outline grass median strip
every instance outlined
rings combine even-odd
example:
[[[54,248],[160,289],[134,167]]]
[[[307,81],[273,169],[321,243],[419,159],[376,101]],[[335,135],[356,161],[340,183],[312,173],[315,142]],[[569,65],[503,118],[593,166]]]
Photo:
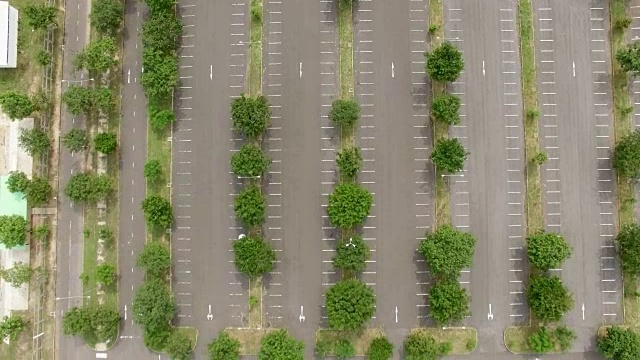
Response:
[[[316,347],[326,347],[327,351],[326,356],[331,356],[336,355],[335,348],[338,343],[346,340],[354,347],[356,356],[365,356],[370,346],[371,342],[375,339],[384,337],[384,332],[378,328],[369,328],[358,332],[340,331],[325,329],[318,330],[316,333]]]
[[[250,7],[250,15],[251,19],[250,24],[250,44],[249,73],[249,94],[252,96],[260,95],[262,91],[262,57],[263,19],[263,5],[262,0],[251,0]]]

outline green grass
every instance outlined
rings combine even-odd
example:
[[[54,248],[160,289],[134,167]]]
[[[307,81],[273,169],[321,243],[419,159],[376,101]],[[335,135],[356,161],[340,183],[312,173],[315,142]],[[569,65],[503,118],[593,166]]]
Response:
[[[448,328],[444,329],[440,328],[416,328],[411,331],[412,334],[418,333],[425,336],[431,336],[439,343],[447,342],[452,344],[452,351],[447,355],[462,355],[471,353],[475,348],[477,344],[477,331],[473,328]]]
[[[436,206],[435,210],[436,214],[436,228],[445,225],[450,224],[451,220],[450,209],[450,190],[445,178],[441,176],[436,171],[436,187],[435,185],[436,193]]]
[[[345,99],[354,98],[353,45],[353,26],[352,5],[350,1],[337,0],[338,6],[338,20],[339,42],[340,72],[339,76],[340,86],[340,98]]]
[[[369,328],[357,333],[342,331],[338,331],[326,329],[321,329],[316,332],[316,343],[325,342],[329,344],[334,344],[341,340],[349,340],[356,350],[356,356],[364,356],[369,348],[370,344],[375,338],[384,337],[384,332],[379,328]]]
[[[255,16],[251,16],[250,35],[250,45],[249,72],[249,94],[252,96],[260,95],[262,91],[262,37],[263,29],[262,16],[261,14],[259,19]],[[262,14],[263,12],[262,0],[251,0],[250,9],[252,13],[255,11]]]
[[[147,196],[156,195],[161,196],[170,200],[170,189],[167,185],[171,177],[171,143],[167,140],[171,135],[171,130],[168,128],[161,132],[157,132],[149,126],[147,128],[147,160],[159,160],[162,170],[162,181],[152,182],[147,182]],[[154,226],[147,226],[147,240],[169,241],[167,234],[165,229]],[[167,105],[170,109],[170,104]],[[144,167],[144,164],[139,165]]]
[[[529,337],[539,330],[539,326],[530,326],[526,327],[516,326],[512,326],[505,329],[504,336],[504,341],[507,349],[511,352],[517,354],[532,354],[534,352],[529,345],[528,340]],[[551,334],[552,341],[556,344],[554,350],[548,353],[562,353],[562,350],[554,335]],[[555,326],[547,326],[547,330],[551,330],[555,329]]]
[[[250,305],[249,316],[249,328],[262,328],[263,323],[262,308],[263,294],[262,277],[257,278],[249,281],[249,298],[253,298],[257,300],[257,303],[253,304],[248,304]]]
[[[260,348],[260,344],[262,337],[270,332],[278,330],[274,328],[264,329],[236,328],[228,328],[224,330],[232,337],[238,340],[241,344],[240,349],[240,354],[247,356],[257,355]]]

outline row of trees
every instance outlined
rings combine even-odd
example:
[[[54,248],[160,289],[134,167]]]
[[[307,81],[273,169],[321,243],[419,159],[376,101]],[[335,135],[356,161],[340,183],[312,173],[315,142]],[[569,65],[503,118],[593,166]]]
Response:
[[[53,190],[50,184],[46,178],[38,177],[34,177],[33,179],[29,179],[25,173],[18,171],[12,171],[7,180],[7,188],[12,193],[23,193],[28,202],[31,206],[40,206],[46,204],[50,198]]]
[[[81,336],[87,341],[93,343],[114,341],[118,333],[119,329],[120,315],[117,309],[106,305],[97,305],[93,306],[73,307],[64,313],[62,323],[64,335]]]
[[[299,360],[304,359],[304,346],[303,342],[296,339],[292,336],[284,329],[279,329],[268,333],[262,337],[258,354],[258,360],[265,360],[282,359]],[[221,331],[216,339],[215,337],[208,345],[208,356],[209,360],[238,360],[241,358],[240,353],[240,342],[225,331]]]

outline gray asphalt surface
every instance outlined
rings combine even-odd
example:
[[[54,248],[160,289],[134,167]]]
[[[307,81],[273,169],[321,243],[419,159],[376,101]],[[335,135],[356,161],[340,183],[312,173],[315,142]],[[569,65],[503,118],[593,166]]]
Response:
[[[248,310],[247,280],[235,271],[231,242],[244,230],[234,221],[233,200],[240,187],[238,181],[230,172],[230,155],[241,146],[240,136],[232,131],[229,110],[232,96],[238,96],[243,90],[246,67],[248,32],[248,4],[241,2],[207,2],[186,0],[179,3],[179,13],[185,26],[179,51],[180,59],[180,83],[174,98],[174,107],[176,114],[173,143],[172,196],[175,219],[172,237],[173,271],[173,289],[178,305],[178,316],[174,321],[177,326],[195,326],[200,333],[196,353],[203,355],[208,343],[222,328],[242,326]],[[207,318],[211,306],[211,321]]]
[[[374,2],[360,2],[354,7],[355,21],[355,54],[356,96],[362,108],[362,116],[356,136],[357,145],[361,148],[365,162],[358,180],[373,193],[375,206],[363,229],[363,235],[375,251],[362,280],[374,286],[377,296],[376,325],[381,325],[396,347],[400,347],[409,330],[426,322],[426,302],[425,289],[429,281],[421,258],[416,251],[418,242],[433,225],[433,169],[428,160],[432,141],[428,119],[427,100],[429,93],[424,67],[424,53],[426,49],[428,9],[426,1],[406,2]]]
[[[264,180],[267,197],[267,221],[265,227],[265,238],[271,242],[276,251],[277,261],[275,269],[265,280],[264,306],[266,326],[286,327],[298,338],[303,340],[307,345],[306,357],[311,359],[315,332],[322,324],[321,306],[323,302],[321,282],[322,273],[321,250],[323,243],[330,241],[321,239],[322,216],[327,214],[321,205],[325,199],[321,194],[321,185],[318,181],[322,167],[321,157],[332,151],[320,149],[334,148],[338,138],[331,136],[321,140],[321,124],[329,120],[320,116],[327,113],[328,109],[322,106],[324,99],[321,95],[324,79],[335,77],[336,73],[321,75],[321,60],[318,51],[324,51],[326,46],[336,46],[332,38],[331,44],[321,44],[333,34],[320,32],[331,27],[320,22],[326,19],[333,19],[335,12],[322,14],[322,10],[331,9],[321,2],[295,1],[285,5],[280,2],[264,2],[264,29],[263,64],[265,70],[263,80],[263,93],[270,102],[272,114],[271,124],[263,143],[273,161],[268,175]],[[335,56],[335,49],[331,48],[332,53],[324,56]]]
[[[458,81],[450,85],[450,92],[461,97],[463,103],[461,124],[450,129],[450,135],[459,138],[470,153],[464,170],[450,178],[452,224],[461,230],[471,232],[477,239],[473,267],[461,274],[460,282],[470,289],[472,316],[465,322],[478,329],[479,337],[477,352],[491,355],[506,351],[503,344],[503,329],[510,325],[527,323],[528,313],[523,294],[527,268],[524,247],[524,151],[519,55],[519,42],[516,25],[517,3],[511,0],[479,1],[447,0],[445,4],[445,30],[447,38],[464,52],[465,72]]]
[[[81,306],[83,301],[82,287],[79,277],[82,272],[83,244],[83,207],[72,203],[61,191],[58,197],[56,280],[56,336],[55,355],[57,359],[86,359],[94,356],[92,351],[87,348],[80,338],[62,336],[62,318],[65,311],[74,306]],[[87,84],[86,74],[74,71],[73,61],[77,53],[83,50],[88,40],[88,15],[90,11],[90,3],[76,0],[68,0],[65,4],[65,23],[62,49],[64,53],[63,58],[62,83],[62,92],[70,85]],[[65,147],[61,145],[60,152],[59,187],[63,190],[71,176],[84,170],[84,154],[80,153],[71,154]],[[62,136],[73,128],[83,129],[85,126],[84,115],[72,116],[66,111],[66,107],[62,106],[60,132]]]
[[[550,160],[543,167],[543,201],[546,230],[560,232],[574,248],[573,255],[558,272],[574,295],[575,308],[565,316],[565,321],[576,330],[579,337],[574,346],[575,352],[593,349],[592,335],[599,325],[622,322],[621,279],[613,242],[616,231],[615,178],[610,159],[613,142],[613,129],[609,41],[608,37],[609,21],[608,2],[602,0],[555,2],[547,0],[534,0],[537,30],[536,53],[539,70],[540,107],[542,111],[540,123],[540,137],[543,148],[548,152]]]

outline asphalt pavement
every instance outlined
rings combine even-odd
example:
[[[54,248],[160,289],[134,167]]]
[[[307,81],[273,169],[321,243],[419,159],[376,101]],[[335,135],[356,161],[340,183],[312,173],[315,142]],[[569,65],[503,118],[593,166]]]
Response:
[[[506,351],[503,342],[503,331],[509,325],[528,325],[528,310],[524,297],[527,269],[524,243],[525,219],[523,206],[525,193],[524,170],[525,166],[519,54],[519,41],[517,29],[517,2],[512,0],[474,1],[446,0],[445,5],[445,37],[463,52],[465,70],[460,79],[449,86],[449,91],[462,99],[461,124],[451,128],[450,136],[458,138],[470,153],[464,170],[450,177],[452,224],[459,229],[473,234],[477,240],[472,268],[462,272],[460,282],[471,291],[471,316],[465,323],[477,328],[479,336],[477,352],[491,356]]]
[[[64,314],[69,308],[82,305],[84,297],[80,278],[82,271],[83,247],[83,206],[72,202],[60,191],[58,198],[58,211],[56,245],[56,334],[55,355],[57,359],[86,359],[94,356],[92,351],[85,346],[82,340],[74,337],[62,336],[62,319]],[[88,81],[86,73],[74,71],[73,61],[77,53],[83,50],[88,40],[90,3],[76,0],[68,0],[65,4],[65,21],[62,49],[63,53],[62,86],[63,93],[70,85],[87,85]],[[84,171],[84,153],[71,153],[61,144],[60,152],[59,187],[63,190],[72,174]],[[65,134],[73,128],[84,129],[85,125],[84,115],[73,116],[66,111],[64,104],[61,109],[61,135]]]
[[[610,51],[609,46],[609,4],[604,0],[554,2],[547,0],[533,0],[536,19],[536,58],[539,70],[538,80],[540,109],[540,133],[541,147],[548,153],[549,161],[542,167],[543,201],[546,230],[562,233],[573,248],[573,254],[556,273],[561,275],[572,294],[576,305],[564,318],[567,324],[576,330],[578,338],[574,345],[573,351],[585,351],[594,349],[593,334],[600,325],[623,322],[621,274],[613,242],[617,227],[615,199],[615,174],[612,168],[611,157],[614,138],[612,108]]]

